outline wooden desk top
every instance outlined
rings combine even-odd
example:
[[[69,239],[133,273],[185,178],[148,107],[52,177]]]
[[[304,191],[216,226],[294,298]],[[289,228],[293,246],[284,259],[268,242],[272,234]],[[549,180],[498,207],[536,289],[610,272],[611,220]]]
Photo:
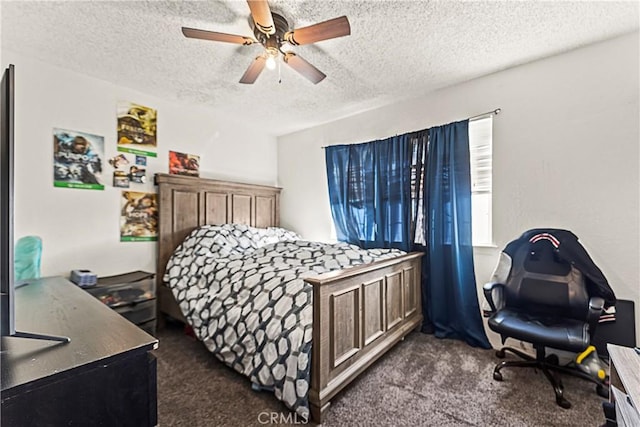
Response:
[[[613,344],[607,344],[607,350],[609,353],[610,359],[625,390],[632,402],[634,408],[640,408],[640,355],[635,352],[633,348],[621,346]]]
[[[125,353],[129,354],[149,351],[157,347],[158,340],[146,333],[92,296],[72,283],[61,277],[52,277],[33,280],[29,285],[18,288],[15,295],[16,331],[71,337],[71,343],[63,343],[11,337],[2,337],[0,364],[2,393],[11,388],[12,392],[37,380],[51,380],[55,373],[57,379],[77,368],[82,367],[89,369],[114,360]]]

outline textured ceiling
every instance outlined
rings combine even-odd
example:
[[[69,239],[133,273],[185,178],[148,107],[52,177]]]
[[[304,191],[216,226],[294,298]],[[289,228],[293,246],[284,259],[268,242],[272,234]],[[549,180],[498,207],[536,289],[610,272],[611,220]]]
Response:
[[[264,70],[254,85],[240,85],[238,81],[254,57],[263,52],[260,45],[243,46],[184,38],[181,26],[251,36],[247,1],[89,1],[1,2],[2,46],[56,65],[167,99],[208,106],[238,116],[274,135],[281,135],[411,97],[638,29],[639,23],[639,2],[439,1],[313,1],[271,0],[271,10],[287,17],[291,27],[298,28],[343,15],[349,16],[351,36],[296,47],[294,51],[329,76],[316,86],[282,63],[280,84],[277,71]]]

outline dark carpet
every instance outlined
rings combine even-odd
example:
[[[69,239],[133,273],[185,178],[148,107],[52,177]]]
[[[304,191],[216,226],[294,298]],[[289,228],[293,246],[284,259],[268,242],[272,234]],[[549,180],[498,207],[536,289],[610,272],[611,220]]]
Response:
[[[542,373],[531,369],[505,368],[503,383],[492,380],[492,371],[497,360],[494,351],[475,349],[459,341],[438,339],[430,335],[413,332],[334,398],[327,414],[324,426],[579,426],[598,426],[604,423],[601,404],[603,399],[596,395],[594,384],[572,377],[563,377],[566,398],[574,405],[566,411],[556,405],[553,390]],[[303,420],[295,418],[270,392],[252,392],[249,380],[226,366],[207,351],[203,344],[184,334],[181,327],[170,326],[158,332],[159,348],[155,352],[158,362],[158,409],[160,426],[258,426],[277,422],[283,425],[302,424]]]

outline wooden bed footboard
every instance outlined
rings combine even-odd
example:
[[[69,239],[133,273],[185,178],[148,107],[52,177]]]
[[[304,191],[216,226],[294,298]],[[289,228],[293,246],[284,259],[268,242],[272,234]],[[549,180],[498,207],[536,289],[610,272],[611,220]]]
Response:
[[[309,396],[312,418],[320,424],[332,397],[341,390],[408,333],[420,325],[422,320],[421,293],[421,253],[414,252],[401,256],[351,268],[327,273],[304,280],[313,286],[313,319],[311,385]]]
[[[402,256],[332,272],[306,279],[313,287],[313,320],[311,386],[309,398],[313,420],[320,422],[329,404],[330,399],[422,321],[421,296],[421,253],[410,253]],[[155,181],[159,188],[159,221],[157,281],[158,311],[162,320],[164,314],[186,322],[170,290],[164,284],[163,278],[168,260],[175,249],[194,228],[206,224],[240,223],[258,227],[279,226],[280,215],[279,202],[281,188],[174,175],[156,174]]]

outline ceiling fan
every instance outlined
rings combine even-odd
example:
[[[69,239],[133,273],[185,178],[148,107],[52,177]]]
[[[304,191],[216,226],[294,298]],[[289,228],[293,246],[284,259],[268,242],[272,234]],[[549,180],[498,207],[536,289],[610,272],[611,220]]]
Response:
[[[309,44],[329,39],[350,35],[350,25],[346,15],[299,29],[290,29],[287,20],[282,16],[276,13],[272,13],[266,0],[247,0],[250,9],[254,24],[253,30],[255,38],[250,37],[182,27],[182,32],[186,37],[207,40],[247,45],[259,43],[265,47],[266,52],[255,58],[240,80],[240,83],[253,84],[265,67],[275,69],[276,61],[281,54],[285,63],[316,85],[327,76],[294,52],[289,51],[289,44],[294,46]]]

